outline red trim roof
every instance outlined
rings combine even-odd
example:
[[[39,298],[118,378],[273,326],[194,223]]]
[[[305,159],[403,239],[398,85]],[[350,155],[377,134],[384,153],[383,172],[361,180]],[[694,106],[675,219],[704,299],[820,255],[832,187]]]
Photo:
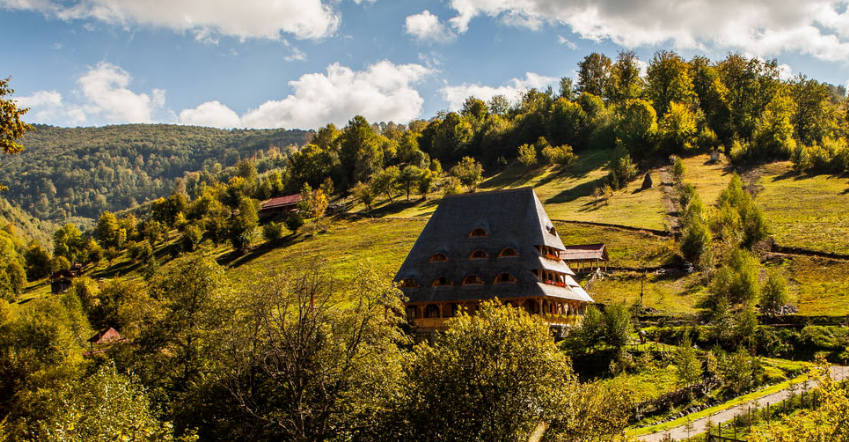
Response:
[[[100,344],[122,340],[123,338],[118,331],[111,327],[108,328],[98,333],[87,341],[96,344]]]
[[[289,195],[273,198],[267,201],[262,204],[261,210],[265,210],[286,207],[297,205],[302,199],[300,194],[292,194],[294,195]]]

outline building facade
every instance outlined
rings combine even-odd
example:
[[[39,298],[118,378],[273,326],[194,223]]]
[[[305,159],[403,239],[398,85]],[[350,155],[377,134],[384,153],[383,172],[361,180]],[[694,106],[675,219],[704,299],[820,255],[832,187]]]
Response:
[[[446,321],[463,310],[473,314],[481,301],[496,299],[540,316],[555,328],[563,328],[580,321],[587,304],[594,301],[575,280],[573,272],[559,256],[565,249],[558,233],[532,188],[476,193],[444,197],[414,245],[395,278],[407,298],[406,307],[409,320],[418,333],[444,330]]]

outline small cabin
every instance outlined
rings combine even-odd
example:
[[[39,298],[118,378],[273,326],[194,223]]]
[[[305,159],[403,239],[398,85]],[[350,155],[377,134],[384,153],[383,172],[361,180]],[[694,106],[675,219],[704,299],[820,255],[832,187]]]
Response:
[[[73,281],[79,274],[79,273],[73,270],[66,270],[60,270],[51,274],[50,278],[51,294],[57,294],[64,293],[72,287]]]
[[[263,219],[267,219],[281,217],[297,211],[302,200],[301,194],[293,194],[284,196],[273,198],[262,203],[261,207],[258,213],[259,217]]]
[[[111,327],[107,327],[107,328],[99,332],[90,338],[88,341],[93,351],[95,347],[98,347],[124,341],[124,337],[115,329]]]
[[[595,271],[602,268],[606,271],[608,267],[609,259],[605,244],[601,243],[599,244],[576,245],[564,246],[565,250],[560,251],[559,256],[573,270],[578,273],[587,273]]]

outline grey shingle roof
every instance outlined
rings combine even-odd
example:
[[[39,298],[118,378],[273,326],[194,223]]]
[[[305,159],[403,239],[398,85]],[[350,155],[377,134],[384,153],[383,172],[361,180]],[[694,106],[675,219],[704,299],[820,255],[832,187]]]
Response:
[[[531,187],[517,189],[450,196],[443,199],[422,232],[396,275],[395,280],[414,279],[419,287],[402,289],[411,302],[452,301],[498,298],[540,297],[544,296],[592,302],[591,298],[579,287],[560,287],[540,282],[532,272],[533,269],[546,269],[572,275],[574,274],[564,262],[541,257],[535,246],[544,245],[560,251],[565,249],[552,223]],[[516,283],[494,283],[497,276],[503,272],[510,273],[517,279]],[[461,285],[467,275],[477,275],[486,282],[482,285]],[[498,257],[499,253],[509,247],[519,251],[519,257]],[[452,286],[430,286],[435,279],[444,276],[452,282]],[[483,250],[490,257],[481,259],[468,259],[474,250]],[[438,252],[447,256],[448,262],[430,262],[430,258]],[[478,227],[484,229],[489,236],[469,237],[470,232]]]

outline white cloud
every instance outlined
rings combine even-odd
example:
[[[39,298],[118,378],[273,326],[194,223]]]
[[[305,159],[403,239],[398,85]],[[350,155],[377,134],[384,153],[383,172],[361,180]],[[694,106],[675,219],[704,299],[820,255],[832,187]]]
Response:
[[[496,17],[507,23],[535,29],[545,23],[558,23],[567,25],[582,38],[597,41],[608,40],[626,47],[665,44],[670,41],[676,48],[703,49],[709,46],[719,49],[738,50],[762,56],[772,56],[787,52],[807,54],[826,61],[849,61],[849,11],[846,0],[812,0],[808,1],[784,0],[741,2],[734,0],[694,0],[673,2],[649,0],[450,0],[449,6],[458,12],[449,22],[459,32],[466,32],[472,18],[481,15]]]
[[[288,33],[304,39],[322,38],[333,34],[338,28],[341,16],[321,0],[242,0],[237,2],[229,0],[146,0],[138,1],[116,0],[81,0],[72,4],[56,0],[0,0],[0,8],[38,11],[63,20],[94,19],[108,24],[153,26],[181,32],[190,32],[200,36],[201,41],[212,43],[215,39],[210,36],[216,34],[245,38],[279,39],[281,33]]]
[[[412,86],[431,73],[432,69],[416,64],[396,65],[388,61],[381,61],[360,72],[335,63],[327,67],[327,72],[306,74],[289,83],[294,92],[282,100],[268,101],[244,115],[241,120],[242,126],[256,128],[316,128],[328,123],[343,125],[355,115],[362,115],[370,121],[387,121],[406,122],[419,116],[424,100]]]
[[[75,94],[81,98],[80,103],[67,103],[58,91],[37,91],[33,95],[20,97],[16,99],[21,106],[32,108],[28,116],[35,122],[62,125],[75,125],[98,122],[119,124],[124,123],[154,123],[154,114],[165,105],[165,90],[153,89],[150,94],[133,92],[128,87],[132,79],[128,73],[119,67],[108,63],[100,63],[78,79]]]
[[[153,114],[155,110],[164,106],[165,94],[164,90],[154,89],[150,95],[143,93],[136,93],[127,88],[131,80],[130,74],[117,66],[102,62],[79,79],[78,83],[81,91],[86,101],[85,109],[87,114],[97,114],[110,123],[148,123],[153,122]]]
[[[470,84],[464,83],[458,86],[446,86],[440,89],[444,99],[449,103],[449,110],[459,110],[466,99],[471,96],[486,101],[497,95],[502,95],[512,102],[517,101],[523,92],[531,88],[542,89],[557,82],[558,78],[543,76],[528,71],[524,79],[513,78],[507,84],[498,87],[486,86],[478,84]]]
[[[779,79],[786,81],[792,79],[794,76],[792,68],[787,64],[778,64],[779,74]]]
[[[428,42],[444,43],[453,40],[456,36],[454,33],[440,22],[437,16],[431,14],[427,9],[421,13],[408,16],[405,21],[405,28],[406,32],[421,41]]]
[[[558,42],[572,50],[577,50],[578,48],[577,44],[571,41],[565,37],[559,34],[558,38]]]
[[[179,118],[180,124],[226,128],[240,127],[240,119],[237,113],[226,106],[217,101],[212,101],[204,103],[193,109],[186,109],[180,112]]]

